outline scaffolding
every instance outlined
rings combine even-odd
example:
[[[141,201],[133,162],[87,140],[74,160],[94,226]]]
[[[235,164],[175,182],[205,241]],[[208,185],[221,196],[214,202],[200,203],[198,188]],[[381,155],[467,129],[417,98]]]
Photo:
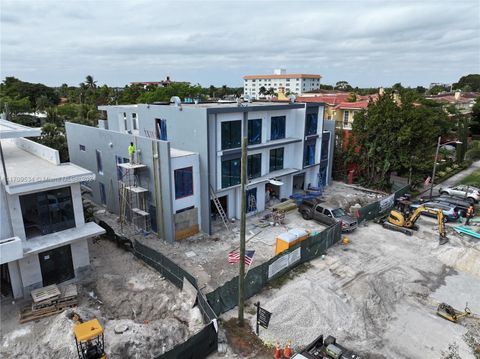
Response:
[[[133,163],[117,163],[117,165],[123,172],[118,184],[119,194],[120,220],[121,229],[123,230],[123,225],[129,222],[133,224],[136,229],[147,232],[151,231],[150,215],[148,210],[147,199],[148,189],[141,187],[139,184],[138,172],[147,167],[145,164]]]

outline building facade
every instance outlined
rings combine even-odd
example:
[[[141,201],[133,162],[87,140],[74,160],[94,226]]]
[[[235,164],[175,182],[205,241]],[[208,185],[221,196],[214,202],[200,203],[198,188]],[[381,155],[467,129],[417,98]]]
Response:
[[[249,212],[265,210],[267,194],[286,199],[293,193],[312,187],[324,186],[330,183],[333,153],[334,121],[323,121],[323,104],[277,103],[267,102],[262,103],[197,104],[159,105],[99,106],[107,114],[106,129],[91,129],[105,133],[104,143],[109,143],[114,136],[123,135],[131,142],[154,141],[163,142],[177,149],[198,155],[198,177],[192,196],[198,196],[199,228],[206,233],[212,233],[212,219],[215,215],[214,197],[218,198],[228,217],[240,218],[240,168],[241,140],[243,136],[248,137],[248,183],[247,187],[249,198],[254,197],[255,208],[248,208]],[[68,124],[67,131],[70,153],[73,163],[81,160],[72,151],[77,151],[78,141],[72,141],[72,137],[92,139],[81,132],[78,125]],[[188,204],[179,204],[175,208],[172,195],[164,205],[164,221]],[[151,151],[141,150],[144,163],[151,162]],[[172,183],[172,171],[162,167],[168,174]],[[162,193],[174,191],[175,184],[169,190],[161,189]],[[87,168],[91,168],[87,162],[77,162]],[[114,171],[115,164],[111,164],[110,171]],[[126,152],[126,146],[122,144],[122,150]],[[167,181],[162,181],[162,186],[166,185]],[[152,165],[149,170],[155,172]]]
[[[71,163],[60,163],[58,151],[24,138],[40,136],[40,129],[34,129],[1,120],[0,127],[2,158],[4,165],[2,173],[0,193],[1,197],[1,221],[0,254],[2,289],[5,295],[12,294],[14,298],[28,296],[31,290],[44,286],[61,283],[74,280],[90,264],[87,239],[103,234],[105,230],[93,222],[85,223],[81,194],[80,183],[94,181],[95,175],[91,172]]]
[[[244,81],[244,95],[247,95],[254,99],[265,97],[265,93],[261,90],[269,91],[272,88],[277,94],[279,88],[283,88],[285,93],[289,93],[297,95],[301,95],[303,93],[320,89],[320,84],[321,76],[312,74],[287,74],[284,69],[275,70],[273,75],[247,75],[243,77]]]

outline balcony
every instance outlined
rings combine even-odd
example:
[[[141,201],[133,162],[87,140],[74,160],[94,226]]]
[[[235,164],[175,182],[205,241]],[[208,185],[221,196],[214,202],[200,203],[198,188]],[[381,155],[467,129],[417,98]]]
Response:
[[[2,264],[17,260],[22,258],[23,256],[22,242],[20,238],[16,237],[13,237],[1,240],[0,241],[0,264]]]

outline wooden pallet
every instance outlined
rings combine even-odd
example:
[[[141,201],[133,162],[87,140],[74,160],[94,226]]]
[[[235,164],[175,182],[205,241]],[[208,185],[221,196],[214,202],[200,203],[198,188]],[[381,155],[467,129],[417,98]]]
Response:
[[[48,307],[44,307],[36,310],[32,310],[31,306],[26,306],[21,310],[20,315],[19,323],[23,323],[31,321],[40,319],[46,317],[60,313],[68,308],[74,307],[78,305],[78,298],[73,299],[65,300],[61,302],[51,305]]]
[[[59,297],[60,297],[61,293],[57,286],[55,285],[52,285],[37,289],[31,291],[31,295],[34,303],[36,303],[53,300]]]

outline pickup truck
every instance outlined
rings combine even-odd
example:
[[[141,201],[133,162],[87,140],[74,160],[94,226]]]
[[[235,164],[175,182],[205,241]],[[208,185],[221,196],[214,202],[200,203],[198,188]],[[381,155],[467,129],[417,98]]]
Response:
[[[329,226],[338,222],[342,222],[342,231],[347,232],[353,231],[357,228],[358,224],[356,219],[350,215],[349,215],[342,209],[314,199],[310,200],[303,200],[300,204],[298,209],[304,219],[308,220],[312,219]]]

